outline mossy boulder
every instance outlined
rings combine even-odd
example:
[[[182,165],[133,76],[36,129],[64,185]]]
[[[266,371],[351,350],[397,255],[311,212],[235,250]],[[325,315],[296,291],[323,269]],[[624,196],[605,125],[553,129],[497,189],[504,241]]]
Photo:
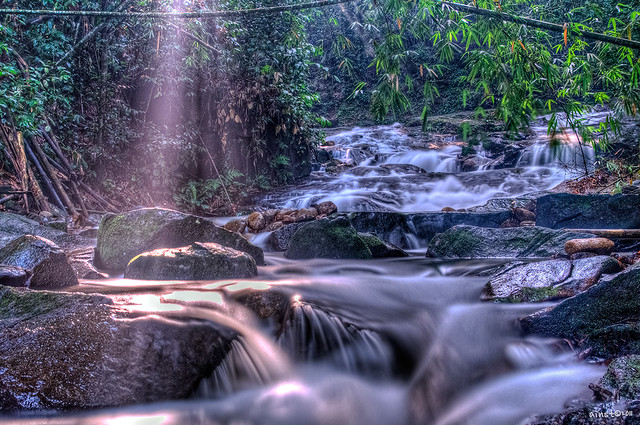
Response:
[[[367,244],[345,217],[339,217],[332,220],[326,218],[308,223],[300,227],[292,237],[284,256],[293,259],[323,258],[346,259],[372,259],[373,255]]]
[[[615,359],[609,364],[608,368],[599,385],[613,393],[617,393],[619,397],[630,399],[640,399],[640,355],[625,356]]]
[[[66,255],[59,246],[48,240],[38,236],[24,235],[12,241],[0,250],[0,264],[15,266],[30,270],[32,275],[28,283],[30,288],[56,288],[77,285],[78,281],[75,272],[69,263]]]
[[[143,253],[133,258],[129,263],[125,272],[125,277],[135,279],[170,280],[212,280],[234,278],[248,278],[257,275],[257,269],[255,261],[249,254],[213,243],[204,243],[196,242],[190,246],[178,248],[165,248]]]
[[[127,265],[132,258],[139,254],[161,248],[174,248],[186,246],[196,242],[212,242],[244,252],[252,256],[258,265],[264,265],[264,254],[260,248],[250,243],[240,235],[222,228],[203,218],[168,209],[154,208],[145,208],[118,215],[110,214],[103,217],[99,227],[94,262],[98,268],[115,271],[124,271]]]
[[[587,350],[587,354],[608,357],[623,354],[640,354],[637,350],[640,345],[634,342],[640,334],[640,269],[639,263],[610,279],[603,279],[586,291],[564,301],[552,308],[543,310],[520,320],[523,330],[528,334],[534,334],[542,336],[564,338],[576,341],[580,348]]]
[[[528,263],[518,262],[510,263],[497,270],[486,285],[483,291],[482,299],[500,302],[538,302],[573,296],[587,289],[598,281],[603,274],[620,272],[623,266],[615,259],[607,256],[598,256],[589,258],[574,260],[560,259]]]
[[[409,255],[403,250],[390,243],[386,242],[382,240],[377,236],[373,234],[365,233],[359,233],[360,236],[370,250],[374,258],[404,257]]]
[[[441,258],[546,258],[558,255],[564,252],[564,245],[570,239],[594,237],[593,235],[555,230],[540,227],[492,228],[463,225],[457,225],[442,233],[435,235],[428,245],[427,256]]]
[[[82,409],[119,406],[186,398],[223,358],[233,333],[214,324],[193,321],[181,323],[161,319],[138,312],[133,316],[114,306],[110,299],[102,296],[0,287],[0,353],[2,372],[0,376],[0,410]]]

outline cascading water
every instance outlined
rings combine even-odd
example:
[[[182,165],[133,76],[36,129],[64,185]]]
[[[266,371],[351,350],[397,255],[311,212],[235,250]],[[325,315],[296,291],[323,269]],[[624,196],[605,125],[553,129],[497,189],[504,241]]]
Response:
[[[461,146],[451,139],[448,143],[441,142],[439,148],[429,148],[412,136],[399,124],[341,131],[326,138],[333,146],[324,147],[336,158],[353,167],[337,176],[325,171],[316,172],[304,183],[270,195],[264,201],[265,205],[276,207],[301,208],[324,201],[333,201],[341,211],[372,211],[417,212],[438,211],[445,207],[461,209],[484,204],[489,199],[499,197],[514,197],[526,193],[547,190],[568,179],[593,169],[595,155],[592,147],[579,144],[573,133],[565,132],[556,136],[556,143],[551,143],[545,126],[532,127],[533,137],[520,148],[519,158],[512,164],[500,162],[479,145],[470,166],[460,162]],[[593,114],[589,119],[595,122],[604,118],[604,114]]]
[[[158,314],[174,320],[208,320],[237,332],[225,357],[190,400],[103,411],[41,417],[0,418],[0,424],[78,425],[137,424],[188,425],[287,425],[351,425],[470,424],[510,425],[522,423],[533,415],[560,411],[568,400],[589,398],[588,384],[602,376],[603,368],[577,362],[567,347],[553,341],[521,337],[515,319],[540,309],[540,305],[499,305],[477,301],[487,278],[467,277],[488,266],[486,262],[439,262],[419,257],[368,262],[328,260],[290,261],[274,255],[268,257],[269,266],[261,268],[261,277],[269,280],[212,282],[171,282],[153,286],[143,282],[137,290],[133,281],[85,282],[84,291],[106,293],[124,309],[132,299],[147,300],[145,314]],[[278,323],[262,321],[237,302],[245,293],[268,294],[288,303]],[[122,296],[132,292],[155,291],[151,294],[137,297]]]

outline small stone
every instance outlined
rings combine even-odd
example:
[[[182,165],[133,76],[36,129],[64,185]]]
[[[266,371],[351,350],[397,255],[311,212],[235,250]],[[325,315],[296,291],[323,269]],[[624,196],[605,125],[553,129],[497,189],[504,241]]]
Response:
[[[223,227],[227,230],[237,233],[241,234],[245,232],[247,226],[247,222],[244,220],[234,220],[225,224]]]
[[[570,240],[565,243],[565,252],[570,255],[580,252],[590,252],[602,255],[608,255],[612,253],[615,246],[614,242],[606,238],[591,238],[587,239],[574,239]]]
[[[275,231],[283,227],[284,225],[284,223],[276,221],[276,222],[271,223],[266,229],[266,231],[271,232]]]
[[[61,220],[59,221],[54,221],[46,223],[45,226],[58,230],[65,232],[68,232],[68,225],[66,221]]]
[[[295,220],[295,215],[297,210],[291,208],[287,208],[285,209],[279,210],[275,217],[275,221],[290,222],[294,222]],[[291,220],[291,219],[294,221],[286,221],[287,218]]]
[[[316,208],[310,207],[312,208],[304,208],[297,211],[296,216],[296,222],[304,222],[313,220],[318,216],[318,212]]]
[[[517,219],[513,218],[509,218],[500,224],[500,228],[510,228],[519,227],[520,224]]]
[[[263,212],[262,213],[262,214],[266,221],[267,226],[268,225],[275,221],[275,218],[279,210],[275,209],[269,209]]]
[[[266,226],[267,221],[266,220],[262,213],[258,212],[253,212],[248,216],[247,221],[249,228],[255,231],[259,231],[263,230]]]
[[[527,221],[535,221],[536,217],[535,213],[526,209],[522,208],[514,208],[513,211],[514,215],[518,220],[522,222]]]
[[[338,212],[338,208],[335,203],[329,201],[318,203],[315,207],[319,215],[323,215],[327,216],[335,213]]]
[[[42,217],[45,218],[49,218],[53,217],[53,214],[49,211],[42,211],[38,214]]]
[[[450,207],[445,207],[443,208],[442,208],[441,212],[455,212],[456,210],[454,208]]]
[[[519,223],[519,227],[532,227],[536,226],[536,225],[535,221],[522,221]]]

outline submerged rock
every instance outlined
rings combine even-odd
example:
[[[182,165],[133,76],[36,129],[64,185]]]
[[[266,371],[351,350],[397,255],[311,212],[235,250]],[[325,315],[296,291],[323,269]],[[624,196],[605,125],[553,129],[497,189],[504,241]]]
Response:
[[[220,361],[233,334],[225,329],[209,323],[191,321],[182,323],[151,317],[131,317],[114,308],[110,299],[103,296],[28,290],[0,287],[0,355],[3,371],[0,375],[0,409],[10,410],[63,409],[82,409],[128,405],[186,398]]]
[[[75,273],[62,249],[52,242],[39,236],[25,235],[14,240],[0,250],[0,264],[3,264],[25,268],[32,272],[32,276],[29,282],[29,288],[56,288],[77,285],[78,281]]]
[[[160,248],[173,248],[186,246],[195,242],[212,242],[244,252],[252,256],[258,265],[264,265],[264,255],[261,249],[253,245],[240,235],[217,226],[211,222],[199,217],[161,208],[145,208],[118,215],[110,214],[103,217],[99,227],[96,252],[94,262],[100,268],[117,271],[123,271],[131,259],[141,253]]]
[[[536,225],[552,228],[586,228],[593,229],[602,228],[606,229],[617,228],[627,229],[640,227],[640,195],[579,195],[562,193],[548,195],[538,198]]]
[[[626,354],[640,354],[640,284],[640,264],[636,264],[611,279],[603,279],[586,291],[564,301],[552,308],[546,309],[521,319],[522,328],[526,333],[543,336],[564,338],[576,341],[578,346],[588,355],[607,358]]]
[[[125,278],[160,280],[212,280],[234,278],[248,278],[257,275],[257,269],[255,261],[249,254],[213,243],[204,243],[196,242],[190,246],[177,248],[165,248],[143,253],[133,258],[126,267]]]
[[[431,257],[444,258],[546,258],[563,253],[565,244],[569,239],[594,237],[592,235],[567,232],[538,227],[490,228],[461,225],[452,228],[443,233],[435,235],[428,246],[427,255]]]
[[[482,299],[503,302],[537,302],[573,296],[587,289],[598,281],[603,273],[615,273],[622,270],[621,264],[614,258],[605,256],[593,257],[595,258],[581,259],[573,261],[562,259],[530,263],[515,262],[505,265],[495,272],[483,291]]]
[[[333,220],[323,219],[308,223],[300,227],[295,233],[291,239],[284,256],[293,259],[324,258],[347,259],[369,259],[373,258],[371,251],[363,239],[345,217],[339,217]]]

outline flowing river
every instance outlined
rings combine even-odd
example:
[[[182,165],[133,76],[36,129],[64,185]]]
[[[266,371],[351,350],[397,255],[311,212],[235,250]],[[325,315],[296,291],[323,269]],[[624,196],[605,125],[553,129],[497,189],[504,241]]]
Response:
[[[83,283],[78,291],[105,293],[122,307],[183,321],[207,319],[231,328],[241,334],[220,366],[203,382],[190,400],[162,403],[111,410],[39,417],[2,418],[1,424],[71,424],[112,425],[247,424],[264,425],[307,424],[400,425],[412,423],[493,425],[526,423],[530,415],[560,411],[568,400],[589,398],[588,384],[601,376],[605,369],[577,362],[568,347],[559,341],[521,337],[515,319],[539,309],[541,305],[501,305],[479,302],[480,292],[487,279],[472,276],[499,263],[495,261],[474,262],[470,261],[443,262],[416,255],[407,258],[368,261],[326,260],[290,261],[279,255],[270,255],[257,280],[212,282],[148,282],[119,279]],[[277,291],[292,300],[282,329],[260,320],[234,300],[236,293],[247,291]]]
[[[167,425],[191,424],[262,425],[387,425],[432,424],[509,425],[530,423],[532,415],[559,412],[570,401],[590,398],[589,384],[604,374],[603,367],[578,362],[570,348],[561,341],[522,337],[516,319],[540,309],[541,305],[503,305],[479,302],[481,290],[487,280],[477,274],[502,263],[496,260],[470,261],[443,261],[424,258],[424,248],[406,258],[362,261],[336,260],[289,261],[276,253],[268,254],[256,280],[205,282],[164,282],[124,280],[84,281],[75,291],[106,294],[120,307],[177,321],[208,320],[231,329],[239,335],[223,361],[187,400],[88,412],[52,412],[0,418],[0,424]],[[574,175],[569,163],[593,162],[593,152],[569,143],[559,151],[551,151],[546,144],[546,128],[534,128],[538,136],[511,165],[501,167],[481,149],[475,154],[476,168],[464,172],[457,157],[462,147],[452,144],[434,149],[416,149],[415,142],[400,125],[347,130],[331,135],[333,157],[357,166],[338,176],[322,169],[302,184],[271,195],[265,204],[300,208],[326,199],[335,202],[341,211],[439,211],[442,207],[465,208],[482,204],[492,198],[545,190]],[[236,300],[239,292],[276,292],[290,301],[281,323],[259,318]]]

